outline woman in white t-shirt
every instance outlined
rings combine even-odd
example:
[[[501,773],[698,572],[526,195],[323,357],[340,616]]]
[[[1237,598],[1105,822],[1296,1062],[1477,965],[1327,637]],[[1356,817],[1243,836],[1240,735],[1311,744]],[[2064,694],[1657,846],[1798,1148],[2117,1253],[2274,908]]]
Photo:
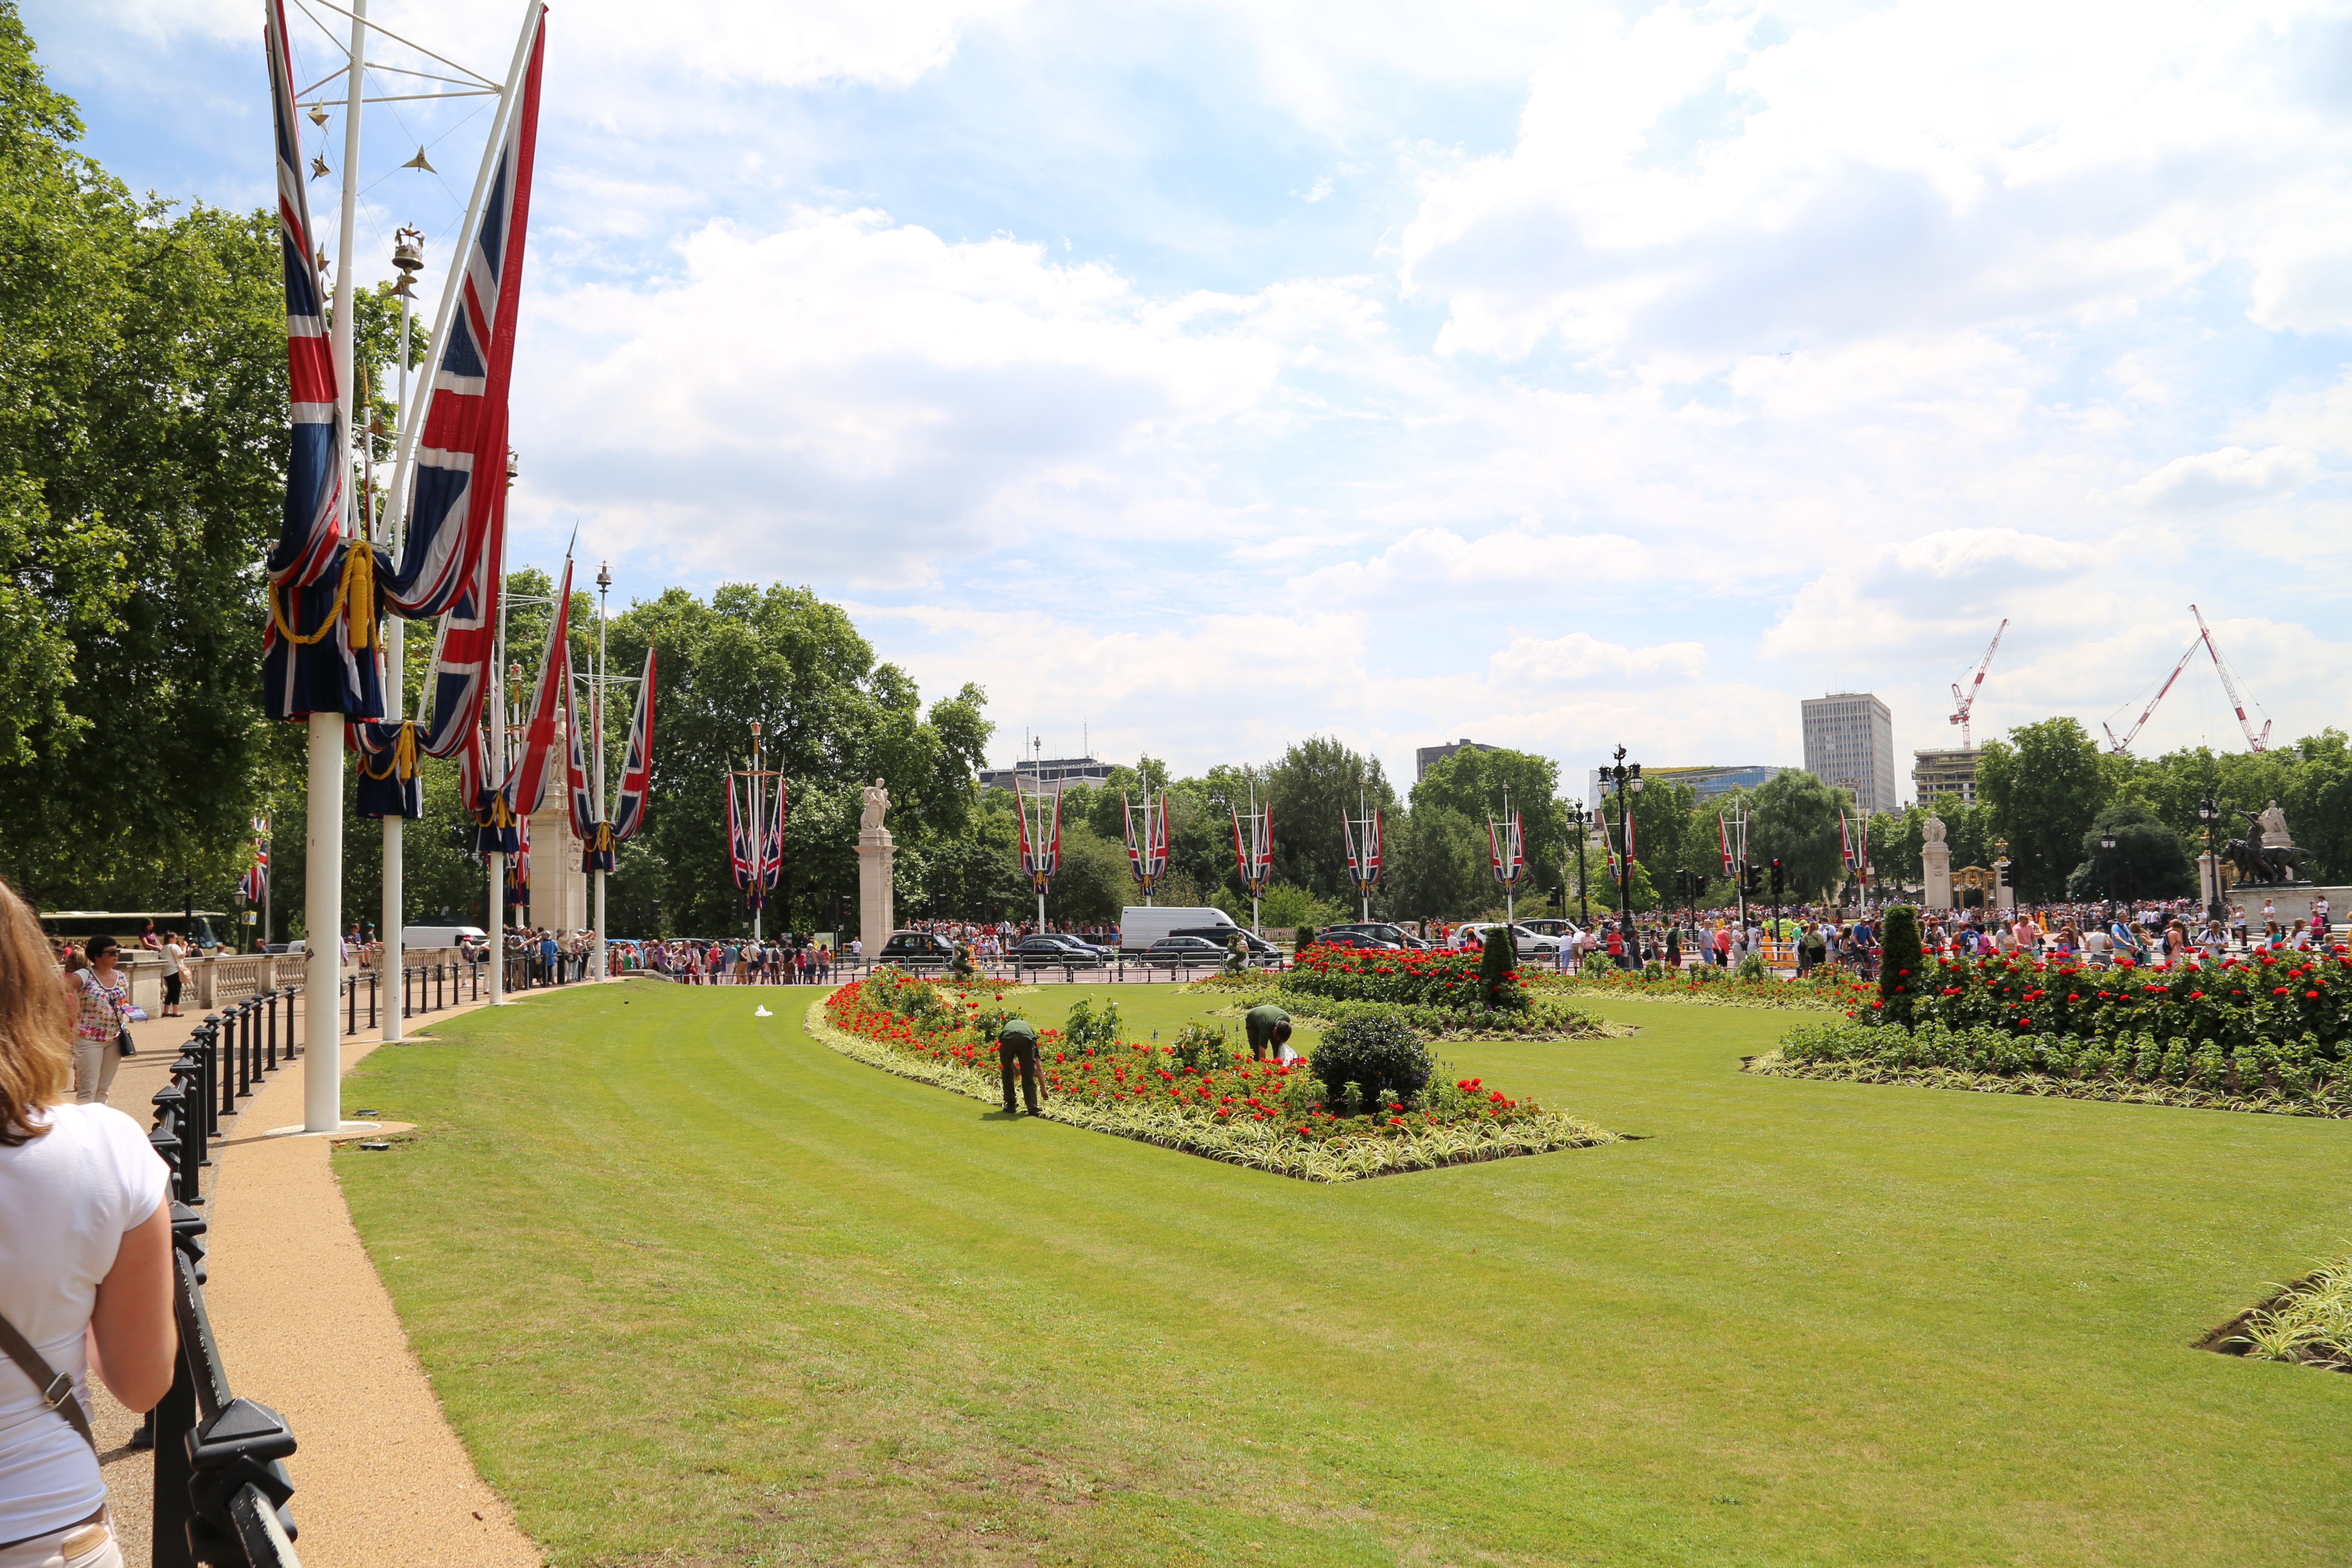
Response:
[[[0,882],[0,1314],[40,1364],[28,1372],[13,1353],[0,1354],[0,1568],[121,1568],[122,1560],[105,1515],[106,1490],[91,1440],[65,1409],[87,1413],[87,1374],[93,1370],[131,1411],[149,1410],[170,1387],[176,1345],[173,1311],[167,1172],[136,1121],[105,1105],[70,1102],[74,1011],[31,910]],[[71,1379],[72,1390],[52,1405],[42,1392],[60,1373]]]

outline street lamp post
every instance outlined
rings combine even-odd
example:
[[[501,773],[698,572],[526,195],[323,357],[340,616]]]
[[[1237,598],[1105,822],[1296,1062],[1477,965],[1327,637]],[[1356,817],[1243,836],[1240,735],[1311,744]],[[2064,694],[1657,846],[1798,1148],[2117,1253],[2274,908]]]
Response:
[[[1633,935],[1631,879],[1634,862],[1634,840],[1630,819],[1629,794],[1639,794],[1643,788],[1640,763],[1625,763],[1627,748],[1620,744],[1614,751],[1614,766],[1603,766],[1599,772],[1605,789],[1612,781],[1618,793],[1619,820],[1623,841],[1620,855],[1620,908],[1619,929],[1624,939],[1627,960],[1633,959]]]
[[[1571,803],[1569,809],[1570,823],[1577,842],[1578,884],[1580,929],[1589,932],[1591,928],[1585,864],[1587,839],[1591,814],[1581,801]]]
[[[2104,867],[2109,915],[2112,917],[2115,900],[2115,884],[2114,868],[2111,854],[2116,847],[2117,841],[2111,831],[2105,831],[2100,840],[2101,849],[2109,856]]]

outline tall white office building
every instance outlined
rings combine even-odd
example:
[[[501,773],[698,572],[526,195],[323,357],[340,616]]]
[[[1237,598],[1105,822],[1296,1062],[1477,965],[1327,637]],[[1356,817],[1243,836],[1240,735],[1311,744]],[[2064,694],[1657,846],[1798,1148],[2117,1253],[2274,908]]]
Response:
[[[1852,797],[1865,811],[1894,811],[1897,805],[1897,786],[1890,710],[1874,696],[1865,693],[1840,693],[1801,701],[1805,770]]]

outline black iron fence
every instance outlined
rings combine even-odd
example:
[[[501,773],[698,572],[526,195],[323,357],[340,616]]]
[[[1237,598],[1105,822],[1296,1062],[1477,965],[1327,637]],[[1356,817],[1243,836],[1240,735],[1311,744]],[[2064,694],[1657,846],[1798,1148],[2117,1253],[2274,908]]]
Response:
[[[282,1461],[295,1452],[296,1441],[283,1418],[266,1405],[234,1396],[201,1295],[206,1274],[202,1177],[221,1123],[280,1066],[299,1058],[299,985],[268,992],[200,1022],[170,1068],[170,1081],[153,1096],[155,1121],[149,1141],[172,1171],[175,1316],[179,1342],[173,1384],[133,1442],[154,1450],[151,1563],[154,1568],[195,1568],[199,1564],[300,1568],[291,1543],[297,1531],[285,1506],[294,1489]],[[356,1006],[357,988],[344,984]]]
[[[1128,984],[1185,983],[1223,972],[1223,960],[1160,960],[1115,954],[1098,962],[1067,962],[1021,955],[974,960],[974,977],[979,980],[1018,980],[1034,984]],[[927,976],[946,975],[951,969],[947,958],[894,958],[885,961],[837,957],[832,963],[809,972],[806,981],[790,972],[772,979],[749,975],[741,977],[719,970],[698,973],[677,972],[650,968],[624,971],[623,977],[635,975],[689,984],[841,984],[861,980],[883,966]]]

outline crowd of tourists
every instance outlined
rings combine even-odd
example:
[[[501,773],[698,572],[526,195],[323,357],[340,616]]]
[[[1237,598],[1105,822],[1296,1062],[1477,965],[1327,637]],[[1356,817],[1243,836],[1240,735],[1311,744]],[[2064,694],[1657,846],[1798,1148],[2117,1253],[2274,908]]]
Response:
[[[651,973],[688,984],[831,984],[835,960],[834,950],[824,942],[775,940],[704,941],[675,939],[630,949],[622,958],[623,964],[635,971]]]

